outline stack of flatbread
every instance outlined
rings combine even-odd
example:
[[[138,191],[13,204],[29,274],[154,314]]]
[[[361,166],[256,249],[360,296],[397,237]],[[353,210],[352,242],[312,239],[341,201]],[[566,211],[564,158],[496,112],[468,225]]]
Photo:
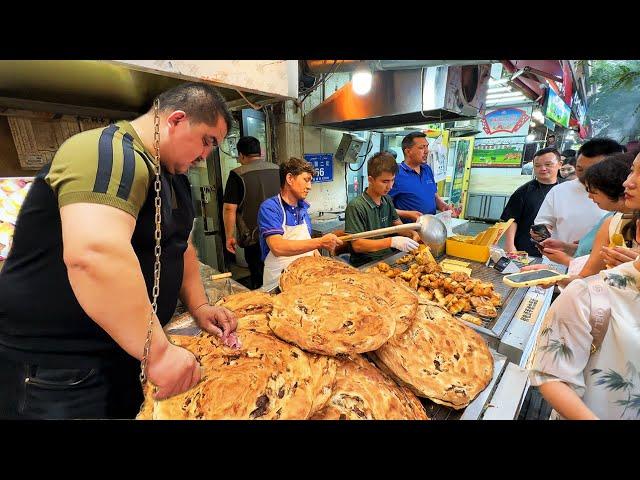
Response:
[[[192,389],[168,399],[156,401],[152,397],[151,384],[146,390],[144,403],[137,418],[142,420],[155,419],[187,420],[204,419],[336,419],[340,418],[359,419],[427,419],[424,409],[410,390],[398,386],[379,370],[359,356],[349,359],[339,359],[321,355],[309,354],[272,336],[248,330],[241,333],[242,347],[238,350],[228,348],[215,337],[205,334],[197,337],[171,336],[172,342],[190,350],[198,357],[204,372],[202,381]]]

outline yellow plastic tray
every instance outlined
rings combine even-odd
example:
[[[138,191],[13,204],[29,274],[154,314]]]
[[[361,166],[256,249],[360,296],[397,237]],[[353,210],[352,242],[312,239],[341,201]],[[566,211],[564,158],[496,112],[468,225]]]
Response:
[[[490,250],[488,246],[484,245],[475,245],[457,241],[452,239],[447,239],[446,244],[446,254],[452,256],[459,257],[483,263],[487,261],[490,255]]]

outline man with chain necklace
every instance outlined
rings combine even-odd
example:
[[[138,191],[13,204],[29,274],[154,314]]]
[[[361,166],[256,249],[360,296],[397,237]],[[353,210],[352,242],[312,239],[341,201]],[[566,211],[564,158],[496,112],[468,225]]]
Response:
[[[235,337],[236,320],[231,312],[221,307],[210,306],[200,277],[197,254],[190,238],[195,213],[186,172],[197,162],[207,157],[223,140],[233,120],[222,96],[212,86],[201,83],[183,83],[159,95],[148,112],[129,122],[121,121],[103,128],[82,132],[68,139],[56,153],[51,163],[38,172],[18,217],[12,250],[0,275],[0,418],[134,418],[143,400],[141,379],[156,386],[155,398],[162,399],[188,390],[200,380],[200,366],[192,353],[170,343],[162,328],[169,322],[179,297],[202,329],[219,336],[229,345]]]

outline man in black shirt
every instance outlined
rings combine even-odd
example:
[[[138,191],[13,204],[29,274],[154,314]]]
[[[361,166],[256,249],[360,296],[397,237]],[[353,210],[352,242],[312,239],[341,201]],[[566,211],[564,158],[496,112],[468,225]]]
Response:
[[[262,159],[260,143],[255,137],[247,136],[240,138],[237,143],[238,161],[241,166],[231,171],[225,189],[223,200],[223,212],[226,240],[226,249],[230,252],[235,254],[237,245],[243,248],[251,275],[251,288],[256,289],[262,286],[264,264],[261,259],[261,253],[257,220],[259,206],[266,199],[278,194],[280,190],[279,166]]]
[[[501,216],[503,221],[513,218],[514,222],[505,233],[505,251],[510,252],[518,250],[524,251],[533,256],[542,256],[539,251],[531,240],[529,232],[530,228],[533,224],[542,203],[549,190],[558,184],[558,174],[560,166],[560,154],[553,146],[539,150],[533,157],[533,167],[535,178],[518,188],[511,196]]]

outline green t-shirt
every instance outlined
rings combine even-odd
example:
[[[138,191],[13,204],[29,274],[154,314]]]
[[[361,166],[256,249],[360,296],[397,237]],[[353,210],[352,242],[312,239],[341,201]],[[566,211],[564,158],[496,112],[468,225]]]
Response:
[[[104,204],[123,210],[136,218],[148,194],[152,161],[151,157],[145,150],[130,122],[122,121],[104,128],[89,130],[73,136],[63,143],[55,155],[45,180],[56,194],[59,207],[81,202]]]
[[[376,205],[366,191],[349,203],[345,213],[345,233],[349,234],[372,230],[392,226],[393,222],[399,218],[391,198],[388,195],[382,196],[380,205]],[[350,258],[350,263],[356,267],[375,260],[383,258],[392,253],[391,248],[386,248],[378,251],[365,253],[351,253]]]

